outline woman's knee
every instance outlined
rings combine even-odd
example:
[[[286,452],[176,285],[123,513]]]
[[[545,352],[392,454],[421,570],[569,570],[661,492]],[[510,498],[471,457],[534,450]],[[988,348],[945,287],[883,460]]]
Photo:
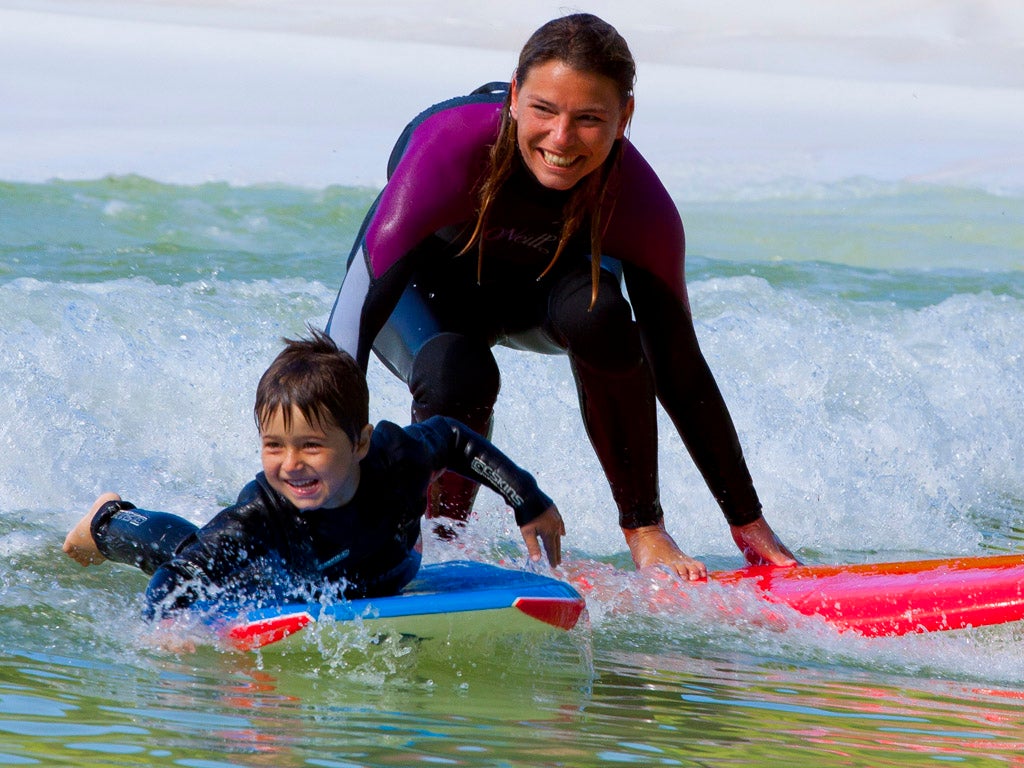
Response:
[[[492,352],[485,341],[456,333],[442,332],[429,339],[417,352],[413,361],[409,385],[416,406],[425,413],[455,415],[463,411],[491,410],[496,400],[500,387],[500,373]]]
[[[608,370],[622,370],[634,367],[642,357],[640,336],[632,317],[631,307],[621,291],[617,278],[603,269],[597,295],[591,306],[593,295],[590,274],[569,276],[552,290],[549,306],[550,319],[556,334],[563,340],[572,356],[596,368]]]

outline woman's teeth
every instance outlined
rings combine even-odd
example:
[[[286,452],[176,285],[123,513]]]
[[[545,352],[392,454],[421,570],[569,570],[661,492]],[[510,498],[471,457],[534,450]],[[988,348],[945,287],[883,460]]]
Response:
[[[578,156],[571,157],[553,154],[541,149],[545,162],[551,165],[564,168],[570,167],[576,160]]]

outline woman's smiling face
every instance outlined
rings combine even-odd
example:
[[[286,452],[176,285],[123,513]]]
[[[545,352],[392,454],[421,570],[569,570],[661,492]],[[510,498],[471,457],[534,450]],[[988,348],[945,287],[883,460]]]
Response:
[[[633,110],[633,98],[623,102],[613,80],[602,75],[576,70],[557,59],[530,68],[523,82],[513,81],[510,108],[512,118],[516,120],[517,143],[526,166],[544,187],[559,190],[570,190],[584,177],[601,166],[609,154],[615,141],[623,137]]]

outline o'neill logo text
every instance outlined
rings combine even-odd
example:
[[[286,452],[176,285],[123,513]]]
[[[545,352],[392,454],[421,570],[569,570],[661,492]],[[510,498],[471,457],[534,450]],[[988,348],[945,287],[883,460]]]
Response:
[[[542,254],[550,256],[554,251],[559,239],[555,234],[510,228],[495,227],[488,230],[483,238],[487,241],[504,241],[534,250]]]

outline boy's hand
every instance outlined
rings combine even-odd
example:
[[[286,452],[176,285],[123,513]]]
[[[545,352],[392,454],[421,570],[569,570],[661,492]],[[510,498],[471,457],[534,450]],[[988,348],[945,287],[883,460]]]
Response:
[[[564,523],[556,506],[552,505],[543,513],[528,523],[520,527],[521,532],[531,560],[537,563],[541,558],[541,542],[551,567],[557,567],[561,561],[561,554],[560,539],[565,533]]]
[[[67,535],[62,548],[65,553],[77,562],[84,566],[102,563],[106,560],[98,548],[92,536],[91,529],[92,520],[103,505],[109,501],[120,501],[121,497],[115,493],[106,493],[99,496],[93,504],[88,513],[80,519]]]

